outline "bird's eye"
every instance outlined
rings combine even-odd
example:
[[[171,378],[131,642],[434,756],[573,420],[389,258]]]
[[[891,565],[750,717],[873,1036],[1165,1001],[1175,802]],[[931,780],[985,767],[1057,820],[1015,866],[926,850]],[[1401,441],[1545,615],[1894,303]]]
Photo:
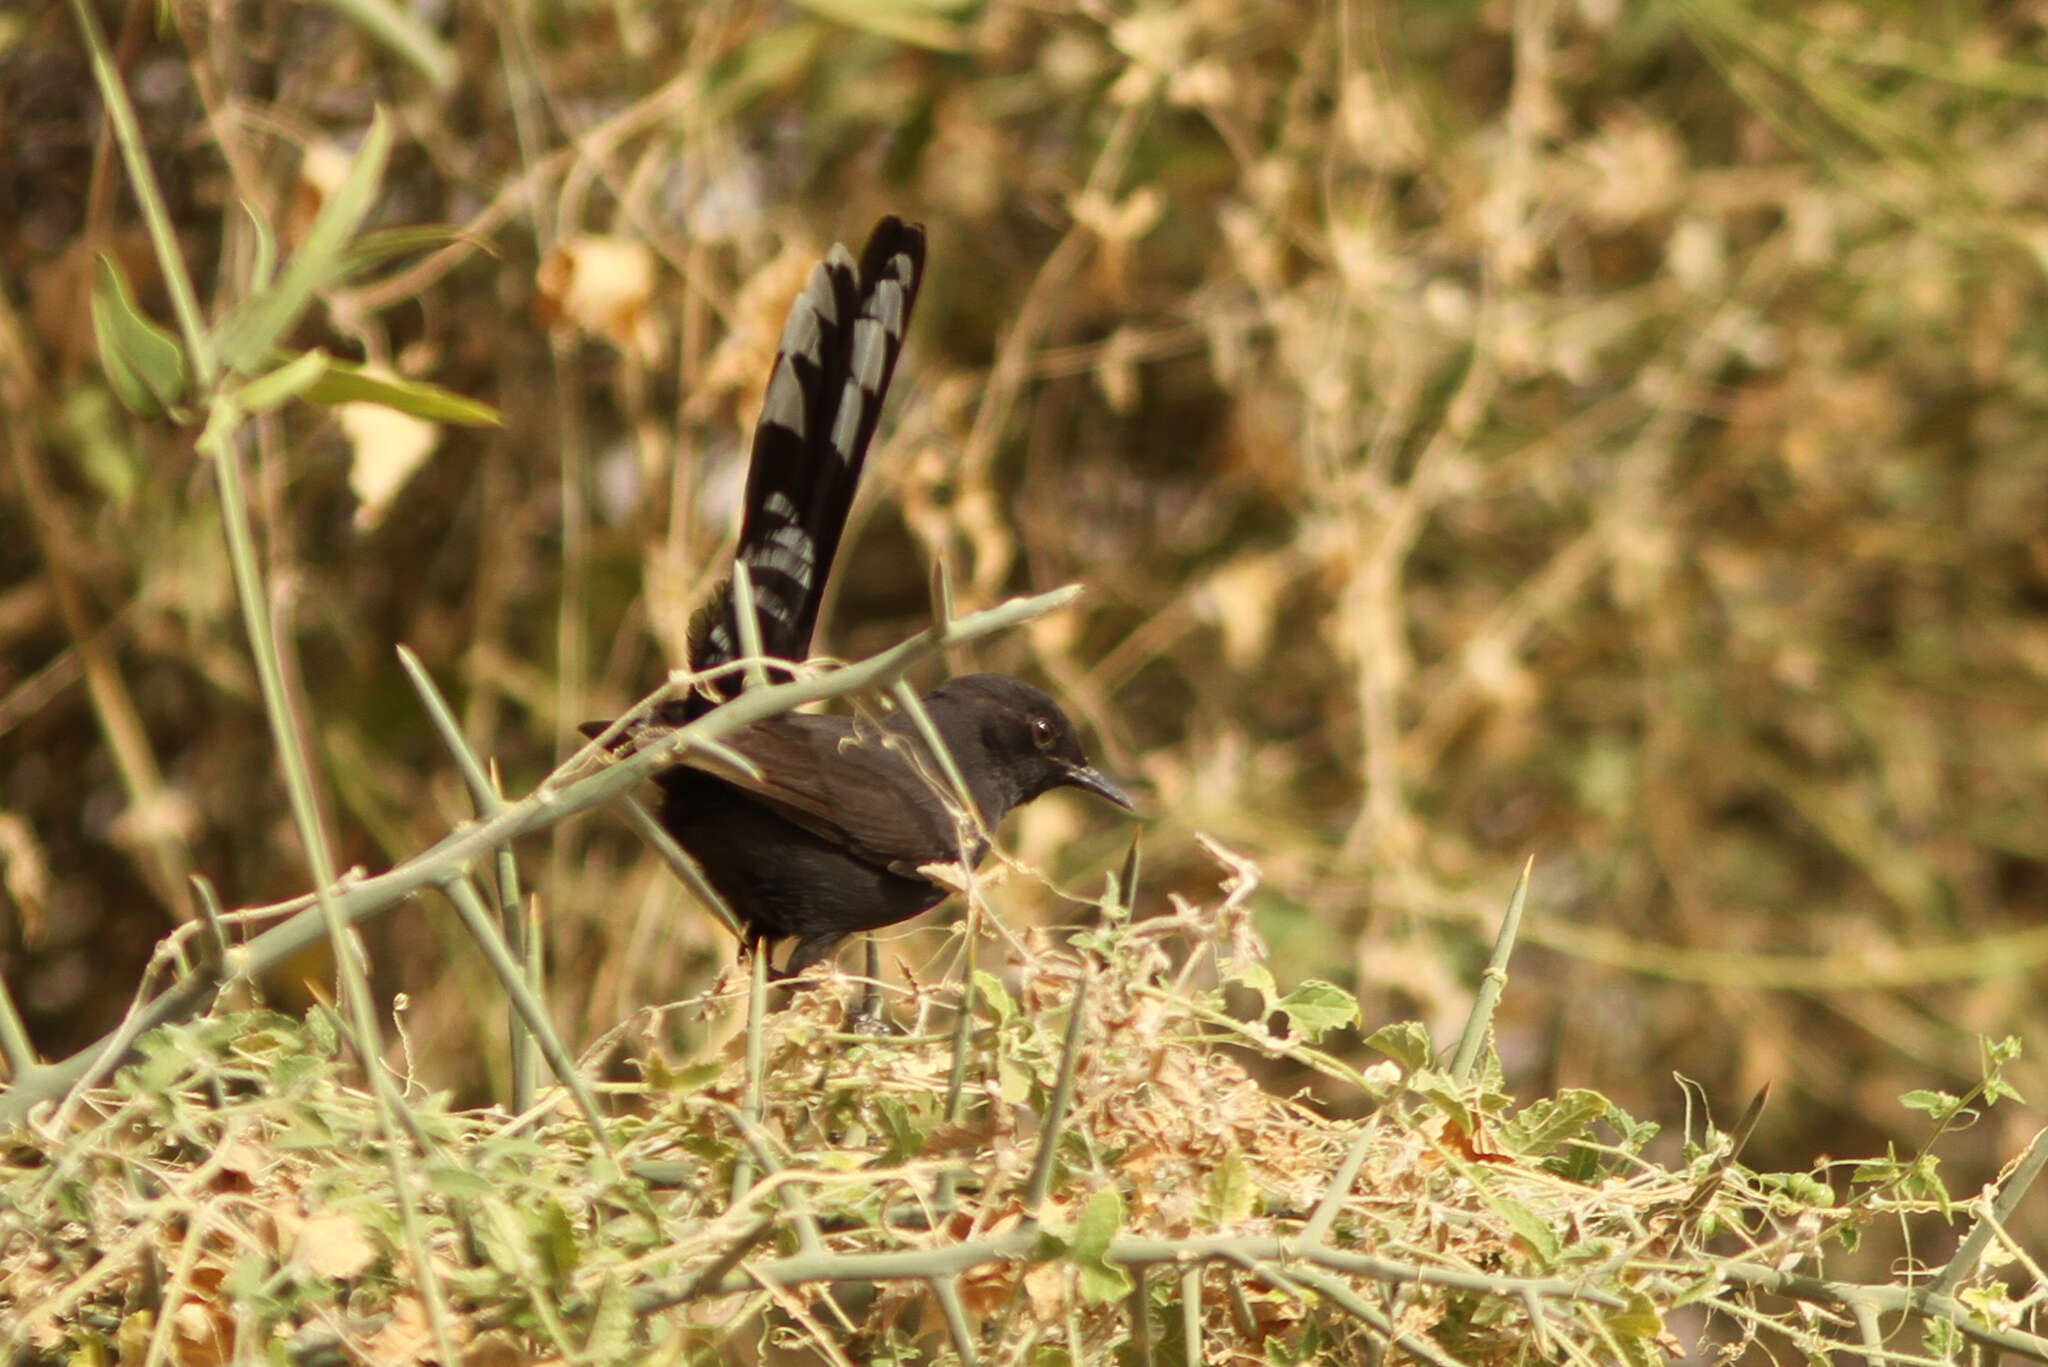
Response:
[[[1041,716],[1032,719],[1032,730],[1035,743],[1042,748],[1050,745],[1055,737],[1055,727],[1049,718]]]

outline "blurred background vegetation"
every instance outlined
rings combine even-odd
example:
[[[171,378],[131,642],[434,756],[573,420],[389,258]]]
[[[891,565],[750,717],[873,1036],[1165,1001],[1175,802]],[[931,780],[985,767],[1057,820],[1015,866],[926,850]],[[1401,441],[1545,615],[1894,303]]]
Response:
[[[944,555],[965,608],[1072,580],[1090,589],[1076,609],[952,664],[1035,676],[1068,700],[1105,766],[1147,794],[1145,900],[1209,895],[1220,873],[1198,831],[1263,868],[1256,906],[1282,982],[1313,973],[1357,989],[1371,1025],[1404,1015],[1455,1030],[1520,863],[1537,859],[1530,916],[1500,1025],[1515,1088],[1597,1087],[1637,1114],[1679,1121],[1686,1074],[1726,1125],[1764,1081],[1777,1087],[1747,1160],[1798,1169],[1819,1155],[1917,1149],[1926,1124],[1897,1095],[1975,1081],[1979,1032],[2027,1040],[2012,1084],[2041,1096],[2048,885],[2048,9],[2039,5],[1503,0],[1471,4],[1275,3],[422,3],[395,19],[375,4],[98,2],[203,297],[232,300],[269,222],[288,250],[382,104],[399,136],[372,227],[451,224],[458,238],[335,290],[300,338],[499,406],[503,430],[442,430],[296,406],[258,425],[251,496],[344,859],[375,870],[428,845],[470,808],[392,653],[417,650],[516,794],[679,660],[688,610],[721,573],[751,421],[786,302],[821,249],[893,211],[930,227],[931,275],[828,608],[824,647],[851,658],[922,626],[932,559]],[[233,597],[211,480],[187,430],[126,415],[100,376],[86,304],[94,253],[113,253],[160,320],[163,298],[66,4],[27,0],[0,16],[0,965],[46,1054],[69,1053],[117,1021],[155,939],[193,911],[190,872],[242,907],[307,889]],[[555,1008],[575,1039],[710,979],[733,946],[616,820],[593,819],[521,853],[546,921]],[[422,1078],[480,1097],[504,1077],[494,993],[446,907],[430,901],[368,931]],[[1129,836],[1109,813],[1060,797],[1023,812],[1009,834],[1021,857],[1090,892]],[[2007,1107],[1949,1150],[1955,1191],[1989,1179],[2039,1121]],[[1014,925],[1060,926],[1084,912],[1018,879],[997,894]],[[891,972],[927,972],[940,929],[889,932]]]

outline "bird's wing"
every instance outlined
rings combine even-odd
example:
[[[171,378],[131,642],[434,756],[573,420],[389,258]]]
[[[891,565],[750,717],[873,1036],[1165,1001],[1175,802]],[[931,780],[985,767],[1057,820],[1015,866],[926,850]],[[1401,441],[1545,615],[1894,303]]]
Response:
[[[712,753],[685,753],[680,765],[717,777],[770,806],[798,824],[877,865],[913,877],[921,865],[958,862],[964,853],[950,807],[924,778],[926,751],[892,728],[858,727],[845,718],[790,714],[752,725],[724,738],[723,744],[755,766],[753,775]],[[970,843],[964,852],[972,863],[983,853],[979,843]]]

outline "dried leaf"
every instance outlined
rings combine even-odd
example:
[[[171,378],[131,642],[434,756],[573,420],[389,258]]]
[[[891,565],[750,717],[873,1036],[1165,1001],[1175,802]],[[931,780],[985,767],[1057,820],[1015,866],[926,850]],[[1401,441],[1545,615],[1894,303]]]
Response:
[[[646,242],[619,236],[583,235],[564,240],[548,252],[537,273],[538,309],[543,323],[551,327],[570,329],[606,340],[622,352],[645,362],[659,355],[660,341],[651,311],[656,282],[655,259]]]
[[[437,446],[441,430],[438,425],[375,402],[351,402],[338,405],[336,417],[351,450],[349,484],[359,503],[354,520],[358,531],[369,531],[380,523],[391,501]]]
[[[293,1261],[319,1277],[342,1280],[358,1275],[375,1261],[379,1252],[354,1216],[336,1211],[310,1217],[299,1227],[293,1254]]]

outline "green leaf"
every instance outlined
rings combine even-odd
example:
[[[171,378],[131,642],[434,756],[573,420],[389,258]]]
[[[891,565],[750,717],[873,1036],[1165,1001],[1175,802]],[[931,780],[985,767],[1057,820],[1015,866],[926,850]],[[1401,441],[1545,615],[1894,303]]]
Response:
[[[1655,1304],[1641,1291],[1629,1293],[1624,1308],[1605,1312],[1602,1316],[1603,1322],[1610,1331],[1619,1337],[1647,1342],[1655,1340],[1663,1331],[1663,1323]]]
[[[143,1057],[132,1069],[138,1091],[159,1096],[182,1084],[188,1071],[189,1032],[179,1025],[165,1026],[144,1037],[136,1049]]]
[[[768,26],[710,65],[702,83],[697,116],[713,126],[735,118],[756,101],[801,79],[815,60],[828,35],[824,26],[813,23],[781,23]]]
[[[2024,1097],[2002,1076],[2002,1067],[2019,1059],[2023,1052],[2023,1044],[2016,1036],[2007,1036],[1995,1041],[1986,1036],[1978,1036],[1983,1065],[1982,1094],[1986,1105],[1994,1105],[2003,1099],[2025,1105]]]
[[[502,1272],[524,1280],[538,1280],[535,1249],[522,1230],[519,1218],[511,1206],[498,1196],[487,1196],[477,1200],[471,1207],[470,1232],[485,1261]]]
[[[607,1275],[600,1287],[595,1309],[591,1316],[589,1332],[582,1346],[581,1361],[606,1362],[633,1360],[638,1356],[629,1352],[639,1319],[634,1309],[627,1282],[616,1276]]]
[[[1001,1096],[1006,1103],[1013,1105],[1023,1104],[1032,1097],[1034,1090],[1034,1079],[1030,1069],[1007,1055],[1002,1055],[996,1061],[997,1071]]]
[[[503,421],[495,409],[427,383],[374,374],[346,362],[330,361],[328,368],[304,394],[310,402],[325,404],[364,402],[382,405],[425,420],[473,426],[501,426]]]
[[[1413,1073],[1429,1066],[1433,1059],[1434,1049],[1426,1030],[1419,1022],[1397,1022],[1381,1027],[1365,1039],[1366,1046],[1390,1059],[1407,1072]]]
[[[700,1132],[685,1132],[677,1138],[678,1145],[686,1152],[710,1164],[721,1163],[732,1157],[737,1150],[737,1144],[714,1135]]]
[[[217,335],[222,362],[235,372],[246,374],[256,370],[297,322],[316,294],[340,276],[343,259],[356,230],[374,203],[392,144],[391,124],[379,108],[347,177],[322,207],[300,245],[287,262],[275,283],[247,300],[223,321]]]
[[[237,402],[249,413],[262,413],[279,406],[309,389],[325,374],[332,359],[323,351],[314,348],[242,386],[236,396]]]
[[[314,1056],[295,1052],[278,1059],[269,1070],[265,1083],[265,1090],[273,1095],[286,1095],[293,1091],[302,1080],[326,1072],[327,1062]]]
[[[1232,981],[1259,993],[1262,1001],[1262,1011],[1271,1011],[1277,992],[1277,985],[1270,971],[1263,962],[1253,959],[1232,959],[1228,964],[1219,966],[1227,981]]]
[[[51,1198],[55,1210],[66,1218],[89,1225],[94,1216],[93,1187],[89,1183],[73,1180],[58,1180],[51,1190]]]
[[[1621,1108],[1610,1103],[1605,1119],[1607,1124],[1619,1137],[1619,1148],[1631,1155],[1639,1154],[1661,1132],[1661,1125],[1656,1121],[1638,1120]]]
[[[984,1002],[999,1024],[1007,1024],[1016,1014],[1016,1004],[1000,980],[984,970],[976,970],[971,974],[976,995]]]
[[[677,1096],[688,1096],[701,1091],[717,1082],[724,1072],[724,1065],[718,1061],[698,1062],[678,1068],[668,1066],[656,1058],[650,1057],[640,1063],[650,1090]]]
[[[800,4],[822,17],[899,41],[942,51],[966,51],[974,13],[979,7],[979,0],[799,0]]]
[[[675,1190],[683,1188],[698,1170],[696,1165],[670,1159],[644,1159],[631,1162],[627,1168],[629,1176],[655,1190]]]
[[[1567,1142],[1586,1137],[1594,1124],[1606,1116],[1610,1108],[1607,1099],[1597,1092],[1580,1089],[1568,1089],[1554,1098],[1543,1098],[1532,1103],[1499,1127],[1504,1147],[1519,1155],[1532,1158],[1548,1155]]]
[[[556,1199],[548,1198],[530,1218],[530,1228],[536,1251],[554,1284],[559,1286],[565,1285],[581,1263],[581,1251],[575,1224],[567,1209]]]
[[[899,1097],[878,1094],[875,1098],[874,1110],[889,1141],[881,1162],[893,1164],[917,1157],[924,1149],[925,1135],[917,1126],[909,1109]]]
[[[1198,1211],[1198,1218],[1206,1224],[1225,1230],[1235,1228],[1248,1218],[1253,1211],[1256,1192],[1248,1167],[1240,1150],[1233,1147],[1210,1175]]]
[[[349,245],[342,258],[342,275],[351,277],[398,257],[437,250],[454,242],[467,240],[480,252],[495,255],[490,242],[466,234],[460,227],[450,224],[423,224],[376,230],[366,233]]]
[[[220,1288],[231,1298],[233,1303],[246,1304],[266,1302],[265,1289],[273,1271],[269,1258],[255,1253],[246,1253],[238,1258],[230,1272],[220,1283]]]
[[[242,207],[254,227],[255,239],[255,252],[246,292],[252,295],[270,284],[276,267],[277,247],[275,232],[267,221],[253,205],[243,200]]]
[[[428,1188],[437,1194],[458,1201],[467,1201],[479,1199],[496,1191],[496,1185],[487,1178],[469,1168],[448,1163],[436,1163],[425,1166],[424,1174]]]
[[[1443,1073],[1433,1070],[1423,1070],[1410,1077],[1409,1086],[1413,1093],[1428,1100],[1467,1136],[1479,1134],[1479,1123],[1467,1102],[1468,1090],[1453,1081]]]
[[[1354,1024],[1361,1019],[1361,1011],[1355,996],[1336,985],[1325,981],[1312,979],[1303,982],[1278,1003],[1279,1009],[1288,1016],[1291,1028],[1312,1044],[1329,1030]]]
[[[1557,1260],[1560,1247],[1557,1235],[1550,1225],[1528,1207],[1516,1201],[1495,1195],[1488,1202],[1489,1207],[1507,1223],[1515,1235],[1528,1245],[1546,1270]]]
[[[1962,1103],[1960,1098],[1944,1091],[1913,1089],[1900,1096],[1902,1106],[1910,1110],[1922,1111],[1938,1121],[1947,1119],[1959,1109]]]
[[[451,48],[407,6],[394,0],[328,0],[328,5],[376,43],[409,65],[437,89],[445,91],[453,84],[458,62]]]
[[[61,430],[81,472],[112,506],[125,510],[132,502],[141,482],[141,461],[136,445],[130,438],[118,413],[111,381],[108,386],[78,385],[70,387],[61,400]]]
[[[1932,1154],[1921,1154],[1900,1174],[1899,1189],[1902,1195],[1934,1203],[1940,1207],[1945,1217],[1948,1213],[1950,1198],[1939,1173],[1940,1158]]]
[[[306,1020],[307,1030],[315,1045],[323,1054],[332,1055],[338,1051],[340,1040],[340,1029],[332,1011],[324,1006],[317,1006],[307,1013]]]
[[[1129,1275],[1120,1267],[1107,1260],[1108,1247],[1121,1226],[1123,1207],[1121,1195],[1115,1187],[1109,1186],[1097,1191],[1083,1208],[1068,1241],[1068,1253],[1078,1268],[1080,1293],[1085,1303],[1097,1305],[1119,1301],[1129,1294],[1132,1284]]]
[[[1120,873],[1110,876],[1106,881],[1105,894],[1100,904],[1106,922],[1114,924],[1127,923],[1133,914],[1142,864],[1139,838],[1134,835]]]
[[[145,417],[160,416],[184,396],[189,379],[182,347],[173,335],[142,314],[116,261],[105,252],[96,256],[95,281],[89,307],[103,369],[118,400],[132,412]]]
[[[274,1133],[271,1143],[282,1152],[314,1152],[333,1149],[336,1142],[335,1132],[324,1117],[314,1107],[296,1107],[283,1129]]]
[[[1922,1351],[1934,1360],[1948,1362],[1961,1361],[1968,1346],[1959,1328],[1952,1321],[1930,1317],[1922,1326]]]

